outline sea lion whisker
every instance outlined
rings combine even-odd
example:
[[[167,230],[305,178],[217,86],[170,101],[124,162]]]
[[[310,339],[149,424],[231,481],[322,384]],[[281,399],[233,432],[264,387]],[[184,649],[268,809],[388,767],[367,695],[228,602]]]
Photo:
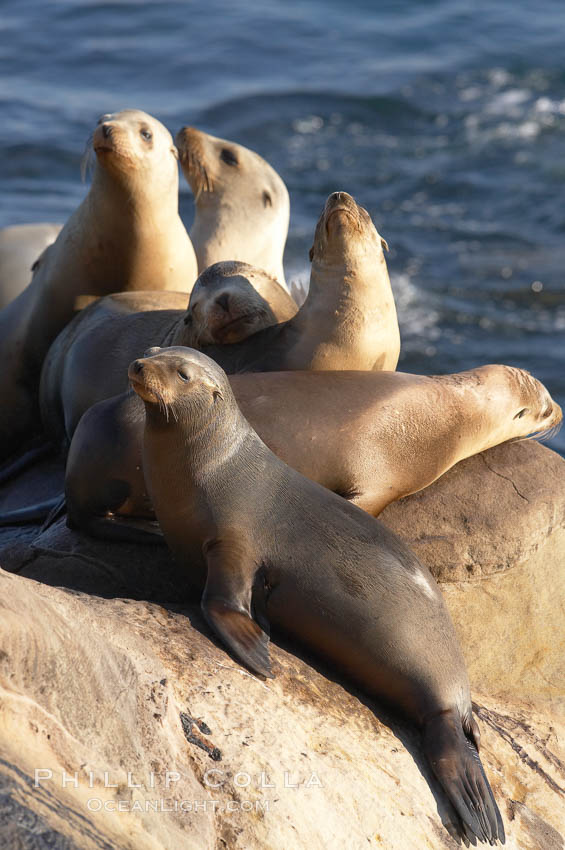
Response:
[[[82,182],[85,182],[87,174],[90,172],[94,159],[93,137],[94,133],[91,133],[86,142],[83,154],[81,158],[80,169],[81,178]]]
[[[182,161],[188,163],[190,173],[192,174],[195,185],[196,191],[194,192],[195,202],[197,202],[203,191],[212,192],[214,188],[213,182],[202,160],[194,150],[188,150],[183,156]]]
[[[166,420],[168,423],[169,419],[169,407],[164,399],[161,395],[158,396],[159,400],[159,405],[165,414]]]
[[[510,443],[526,441],[532,441],[534,440],[538,442],[545,443],[554,438],[560,431],[563,423],[560,422],[556,424],[539,430],[523,436],[512,437],[505,441],[505,443]]]
[[[529,435],[527,439],[534,439],[540,442],[544,443],[554,438],[560,431],[564,422],[561,421],[554,425]]]

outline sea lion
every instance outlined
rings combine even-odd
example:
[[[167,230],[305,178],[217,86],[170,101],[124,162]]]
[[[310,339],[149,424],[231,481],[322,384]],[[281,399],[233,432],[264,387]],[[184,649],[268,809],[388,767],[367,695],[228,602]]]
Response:
[[[50,344],[72,317],[80,296],[100,296],[123,290],[146,289],[165,289],[190,291],[196,277],[196,260],[191,243],[178,214],[178,170],[176,149],[166,128],[146,113],[135,110],[102,116],[94,132],[92,144],[96,157],[91,188],[87,196],[65,225],[54,243],[44,251],[36,265],[31,283],[18,297],[0,312],[0,356],[2,363],[0,386],[3,403],[3,414],[0,424],[0,457],[6,457],[38,424],[37,395],[41,366]]]
[[[278,281],[267,273],[246,263],[231,261],[216,263],[208,268],[199,276],[191,293],[185,323],[191,326],[198,347],[206,345],[238,343],[262,329],[291,319],[299,311],[296,303]]]
[[[195,585],[203,589],[201,607],[208,624],[241,662],[258,674],[272,677],[268,646],[270,625],[282,630],[334,664],[371,696],[387,701],[421,729],[423,749],[431,767],[459,816],[461,835],[487,842],[504,841],[504,825],[479,757],[479,729],[473,715],[466,667],[447,608],[431,574],[398,537],[374,518],[287,466],[267,448],[240,412],[226,376],[216,363],[201,353],[173,347],[165,351],[152,350],[129,366],[130,383],[145,404],[143,461],[148,487],[165,539],[177,562],[188,570]]]
[[[9,226],[0,229],[0,310],[20,294],[31,281],[33,264],[47,247],[53,243],[61,229],[62,225],[49,223],[36,223]]]
[[[206,343],[237,341],[270,325],[286,321],[296,313],[297,307],[290,295],[268,274],[244,263],[222,261],[200,275],[191,294],[187,313],[186,297],[179,293],[123,293],[103,298],[83,311],[62,332],[48,352],[41,379],[40,400],[43,422],[48,433],[58,439],[71,436],[83,412],[94,403],[123,391],[127,385],[126,374],[128,363],[151,345],[186,345],[199,348]]]
[[[400,338],[396,311],[383,251],[386,243],[377,232],[368,213],[346,192],[334,192],[328,197],[317,224],[310,258],[312,262],[309,291],[306,300],[294,318],[283,324],[269,327],[239,343],[228,346],[212,346],[202,349],[230,374],[240,371],[331,370],[395,370],[400,350]]]
[[[175,137],[182,171],[195,197],[195,217],[190,233],[198,261],[199,273],[218,261],[229,260],[243,261],[264,270],[284,285],[283,254],[288,231],[290,209],[288,192],[284,183],[275,170],[258,154],[236,143],[209,135],[192,127],[183,127]]]
[[[288,465],[376,517],[390,502],[425,488],[461,460],[507,440],[522,438],[554,428],[561,422],[561,410],[542,384],[522,369],[498,365],[490,365],[454,375],[428,377],[397,372],[298,372],[241,374],[229,377],[232,392],[243,415],[269,448]],[[91,407],[80,420],[71,442],[66,466],[65,491],[69,524],[97,537],[141,538],[122,518],[154,518],[142,470],[143,404],[130,391]],[[146,530],[152,536],[159,530],[150,525]]]
[[[381,240],[368,214],[347,193],[335,192],[327,200],[317,225],[312,252],[312,273],[308,297],[295,316],[287,321],[269,325],[240,341],[222,345],[198,345],[190,339],[190,327],[199,325],[197,301],[190,303],[186,317],[187,327],[177,324],[171,316],[154,317],[149,313],[129,316],[115,310],[120,299],[107,299],[92,307],[74,322],[55,343],[48,355],[41,382],[41,405],[43,421],[50,432],[61,434],[62,421],[75,425],[88,406],[124,391],[124,377],[128,363],[151,345],[187,345],[201,348],[228,372],[306,370],[395,369],[399,351],[399,330]],[[205,273],[208,288],[213,277],[224,278],[233,268],[220,262]],[[253,283],[266,279],[257,270]],[[195,299],[202,286],[197,280]],[[224,285],[219,279],[213,287]]]

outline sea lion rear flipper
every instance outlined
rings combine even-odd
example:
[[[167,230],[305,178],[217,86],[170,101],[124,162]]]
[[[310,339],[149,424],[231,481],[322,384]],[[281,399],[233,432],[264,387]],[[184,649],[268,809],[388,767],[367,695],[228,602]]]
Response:
[[[251,602],[253,582],[256,569],[255,565],[243,557],[236,547],[217,542],[204,546],[208,569],[207,583],[201,601],[201,608],[208,623],[239,660],[255,672],[268,678],[273,678],[268,647],[270,639],[251,616]]]
[[[466,736],[459,714],[451,709],[439,713],[428,719],[423,728],[423,743],[425,752],[435,774],[456,810],[462,823],[462,835],[474,835],[480,841],[494,845],[498,839],[503,845],[505,841],[504,825],[474,742]]]

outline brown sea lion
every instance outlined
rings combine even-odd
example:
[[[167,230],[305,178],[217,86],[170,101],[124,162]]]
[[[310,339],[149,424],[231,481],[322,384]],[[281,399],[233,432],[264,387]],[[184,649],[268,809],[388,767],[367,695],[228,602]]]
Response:
[[[265,272],[245,263],[229,261],[214,264],[200,275],[192,291],[185,320],[191,326],[198,348],[207,345],[237,343],[262,329],[291,319],[297,312],[298,308],[295,302],[285,289],[273,278]]]
[[[71,435],[84,411],[94,403],[124,390],[127,386],[127,364],[151,345],[186,345],[199,348],[206,343],[236,341],[265,327],[285,321],[296,313],[298,307],[283,287],[269,275],[244,263],[222,262],[214,265],[198,277],[186,311],[186,297],[181,293],[123,293],[101,299],[78,315],[59,336],[48,353],[41,378],[40,397],[43,422],[48,433],[60,439]]]
[[[431,767],[457,813],[462,837],[475,836],[481,842],[504,841],[504,825],[479,757],[479,728],[473,716],[466,668],[447,608],[432,576],[400,539],[374,518],[288,467],[267,448],[240,412],[226,376],[215,362],[198,352],[172,348],[132,362],[128,371],[132,386],[145,403],[143,463],[151,498],[165,538],[178,563],[187,569],[195,585],[203,589],[201,607],[208,624],[240,661],[256,673],[272,678],[268,636],[271,624],[333,663],[367,693],[390,704],[421,730],[423,749]]]
[[[0,421],[0,458],[10,454],[27,434],[38,426],[37,391],[42,363],[52,341],[71,319],[81,296],[100,296],[123,290],[150,289],[191,290],[196,276],[196,261],[192,245],[178,214],[178,170],[176,149],[166,128],[145,112],[126,110],[119,113],[102,116],[94,132],[92,144],[96,157],[91,188],[83,202],[68,220],[54,243],[45,250],[36,265],[31,283],[18,297],[0,312],[0,355],[2,362],[0,389],[3,401],[3,415]]]
[[[50,433],[61,434],[63,421],[69,436],[88,406],[124,391],[124,376],[128,363],[151,345],[186,345],[202,348],[228,372],[305,370],[392,369],[396,366],[399,348],[399,331],[381,241],[367,213],[348,195],[338,191],[328,198],[318,223],[311,255],[313,259],[310,289],[306,301],[292,319],[265,327],[242,340],[228,345],[198,345],[190,335],[191,326],[202,327],[198,301],[201,281],[196,284],[195,302],[189,305],[185,327],[172,316],[147,313],[130,316],[120,308],[120,297],[107,299],[92,307],[68,327],[49,352],[41,382],[41,405],[43,420]],[[222,278],[233,273],[233,265],[220,263],[204,273],[207,286],[222,287]],[[273,281],[260,272],[251,281],[255,286],[260,279],[272,287]]]
[[[182,127],[175,139],[183,172],[195,198],[195,217],[190,233],[198,261],[199,273],[218,261],[233,260],[245,262],[264,270],[284,285],[283,254],[289,226],[289,197],[285,184],[275,170],[258,154],[236,143],[209,135],[192,127]]]
[[[428,377],[396,372],[308,372],[254,373],[230,376],[230,384],[240,410],[268,447],[284,461],[310,479],[339,494],[376,517],[390,502],[426,487],[460,460],[508,440],[546,431],[561,422],[561,411],[542,384],[523,370],[504,366],[490,365],[454,375]],[[92,406],[82,417],[72,439],[66,465],[66,503],[70,524],[100,537],[140,537],[121,518],[154,518],[142,471],[143,404],[130,391]],[[159,533],[157,528],[148,527],[149,534]]]
[[[9,226],[0,229],[0,310],[4,307],[23,291],[32,279],[32,268],[35,262],[46,248],[53,243],[61,229],[62,225],[49,223],[35,223]]]

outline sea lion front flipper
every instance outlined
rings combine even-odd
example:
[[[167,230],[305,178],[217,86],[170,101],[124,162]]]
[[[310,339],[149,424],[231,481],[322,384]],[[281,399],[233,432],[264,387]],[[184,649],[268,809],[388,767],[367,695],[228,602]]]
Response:
[[[273,678],[269,654],[269,637],[251,616],[251,599],[256,566],[241,550],[237,545],[231,545],[224,541],[215,541],[205,544],[204,549],[208,570],[207,582],[201,601],[201,608],[208,624],[240,660],[253,671],[268,678]]]

